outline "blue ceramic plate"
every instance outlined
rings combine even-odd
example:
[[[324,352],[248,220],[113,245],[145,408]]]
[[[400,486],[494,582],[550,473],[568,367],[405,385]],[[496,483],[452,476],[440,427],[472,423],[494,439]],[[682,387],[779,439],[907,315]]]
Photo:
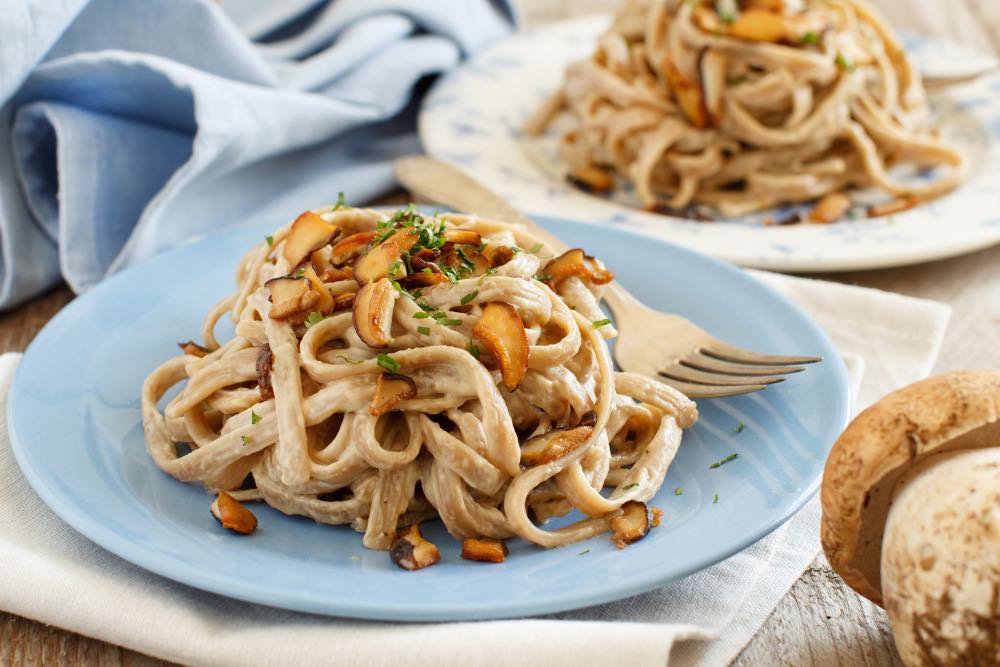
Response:
[[[655,503],[664,510],[664,523],[640,542],[618,551],[606,536],[550,551],[513,539],[507,562],[495,565],[462,561],[459,545],[435,522],[425,531],[442,551],[442,563],[414,574],[393,567],[386,553],[364,550],[360,535],[345,527],[330,527],[254,504],[261,526],[251,538],[221,530],[209,513],[209,497],[199,485],[179,482],[158,470],[145,451],[138,399],[143,376],[177,351],[176,342],[198,336],[202,316],[213,303],[232,290],[234,268],[243,251],[271,231],[262,227],[234,231],[167,253],[117,275],[65,307],[34,340],[17,372],[9,405],[10,435],[17,460],[34,489],[61,518],[97,544],[148,570],[195,587],[236,598],[300,611],[375,619],[438,620],[512,617],[577,608],[636,594],[700,570],[748,546],[783,523],[816,491],[826,453],[849,416],[848,377],[830,341],[800,309],[740,271],[667,243],[616,230],[544,218],[543,223],[561,237],[602,257],[627,287],[648,304],[684,315],[724,339],[754,350],[825,356],[826,360],[757,395],[700,402],[701,419],[685,439]],[[709,464],[735,452],[739,458],[713,470]]]

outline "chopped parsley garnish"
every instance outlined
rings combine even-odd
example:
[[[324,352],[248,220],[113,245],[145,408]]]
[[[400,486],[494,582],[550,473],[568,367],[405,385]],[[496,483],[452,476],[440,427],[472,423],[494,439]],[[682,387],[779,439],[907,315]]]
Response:
[[[553,276],[550,274],[542,273],[538,273],[533,276],[534,279],[540,282],[545,282],[553,279]]]
[[[480,357],[480,349],[475,343],[470,340],[469,344],[467,348],[469,352],[477,361]]]
[[[733,87],[739,85],[745,81],[745,76],[733,76],[726,79],[726,86]]]
[[[274,242],[273,236],[269,235],[264,237],[266,242],[267,242],[268,246],[273,246],[273,242]]]
[[[622,487],[622,491],[638,487],[640,483],[632,483]]]
[[[437,322],[439,325],[448,326],[457,326],[462,324],[462,319],[443,318],[445,319],[438,319]]]
[[[538,242],[529,249],[528,252],[532,254],[536,254],[542,250],[544,246],[541,242]]]
[[[361,360],[355,360],[351,359],[344,355],[338,355],[337,359],[343,359],[345,362],[356,365],[362,363],[364,362]]]
[[[590,552],[592,550],[589,548],[578,553],[578,556],[581,556],[586,554]]]
[[[725,23],[732,23],[735,19],[735,6],[733,0],[717,0],[715,7],[716,12],[720,19]]]
[[[489,268],[479,279],[479,283],[481,283],[488,277],[492,276],[496,274],[498,270],[497,268]]]
[[[810,31],[805,33],[802,37],[802,42],[808,44],[812,44],[814,45],[818,43],[819,39],[818,35],[814,32]]]
[[[345,192],[338,192],[338,198],[333,210],[338,210],[342,208],[347,208],[348,206],[345,196]]]
[[[717,504],[719,500],[719,498],[718,494],[714,494],[713,500],[713,504]]]
[[[607,318],[602,319],[593,322],[592,325],[594,329],[598,329],[604,326],[611,324],[611,320]]]
[[[466,305],[478,296],[479,293],[477,289],[463,296],[460,301],[461,305]]]
[[[388,273],[389,277],[394,277],[397,273],[402,267],[402,260],[396,260],[388,267]]]
[[[683,487],[675,487],[674,492],[674,496],[679,496],[683,494]]]
[[[379,352],[376,357],[378,365],[390,373],[394,373],[398,372],[400,368],[400,364],[388,354]]]
[[[510,248],[514,254],[518,254],[518,253],[522,252],[522,249],[516,246],[512,245]]]
[[[417,302],[418,307],[425,311],[435,311],[436,309],[435,307],[429,304],[425,301]]]
[[[739,434],[737,433],[741,433],[745,428],[745,425],[743,421],[740,421],[734,429],[734,433]]]
[[[298,278],[303,276],[305,272],[305,267],[301,267],[296,270],[294,277]]]
[[[419,311],[414,313],[412,317],[415,319],[426,319],[430,317],[430,315],[425,311]]]
[[[242,435],[241,438],[242,446],[246,447],[250,445],[251,441],[250,437],[246,435]]]
[[[719,467],[725,464],[738,458],[738,453],[733,453],[722,459],[713,463],[709,467],[709,469],[714,469]]]
[[[836,56],[835,61],[837,65],[840,69],[845,71],[849,71],[853,69],[853,65],[843,53],[838,52]]]
[[[319,312],[314,311],[309,313],[305,321],[305,325],[307,329],[325,319],[325,316]]]
[[[252,410],[251,413],[251,425],[255,425],[261,421],[262,417],[261,417]]]
[[[429,335],[430,331],[429,327],[423,326],[418,326],[417,329],[418,333],[425,335]]]

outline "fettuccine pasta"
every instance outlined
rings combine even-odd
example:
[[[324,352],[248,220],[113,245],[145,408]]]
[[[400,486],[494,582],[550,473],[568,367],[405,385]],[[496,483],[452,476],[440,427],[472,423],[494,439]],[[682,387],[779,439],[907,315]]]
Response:
[[[590,57],[567,68],[562,86],[525,125],[526,134],[537,136],[561,117],[560,153],[571,179],[591,190],[609,190],[619,180],[633,183],[637,196],[648,209],[682,214],[696,204],[708,206],[725,217],[739,216],[781,204],[808,201],[837,193],[814,220],[826,223],[846,212],[845,189],[872,186],[892,198],[869,215],[894,212],[954,189],[964,175],[963,154],[937,138],[929,123],[929,109],[920,75],[905,52],[898,36],[865,0],[626,0]],[[900,164],[931,172],[923,178],[902,178],[891,170]]]
[[[287,514],[305,515],[321,523],[351,525],[370,549],[388,549],[401,529],[437,516],[455,538],[501,540],[515,535],[547,548],[564,545],[608,531],[625,504],[649,500],[658,491],[686,428],[698,417],[693,402],[669,387],[644,376],[614,371],[604,338],[615,333],[597,305],[601,290],[613,277],[599,261],[576,249],[554,258],[551,250],[517,226],[460,214],[425,217],[411,207],[392,215],[340,205],[307,212],[250,250],[238,264],[235,292],[210,310],[204,322],[201,345],[193,343],[151,373],[141,391],[147,449],[160,468],[183,482],[194,481],[243,501],[261,500]],[[547,529],[543,522],[576,509],[586,518],[557,529]],[[222,344],[216,339],[216,323],[228,313],[235,326],[235,337]],[[177,384],[184,384],[161,411],[157,404]]]

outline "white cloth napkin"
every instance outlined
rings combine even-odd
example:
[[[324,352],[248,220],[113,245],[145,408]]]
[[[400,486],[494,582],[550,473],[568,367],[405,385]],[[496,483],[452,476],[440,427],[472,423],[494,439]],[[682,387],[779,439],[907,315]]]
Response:
[[[205,593],[146,572],[102,550],[63,523],[39,500],[22,476],[10,452],[5,409],[0,414],[0,605],[1,609],[173,661],[204,665],[319,664],[378,666],[387,665],[582,665],[723,665],[735,658],[818,552],[819,507],[816,498],[780,529],[730,559],[673,584],[619,602],[533,619],[467,623],[397,624],[326,618],[263,607]],[[861,407],[892,388],[927,375],[936,357],[950,312],[945,305],[871,290],[757,272],[753,273],[800,304],[820,322],[848,361]],[[0,356],[0,403],[5,404],[19,355]]]

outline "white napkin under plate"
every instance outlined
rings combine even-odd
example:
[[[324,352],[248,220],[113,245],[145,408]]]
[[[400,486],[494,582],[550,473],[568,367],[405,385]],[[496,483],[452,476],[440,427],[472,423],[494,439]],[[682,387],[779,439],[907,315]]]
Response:
[[[662,588],[613,603],[532,619],[463,623],[399,624],[330,618],[280,610],[229,599],[181,585],[143,570],[95,546],[52,514],[26,483],[9,448],[5,408],[0,414],[0,603],[1,609],[168,660],[203,665],[327,665],[376,667],[403,664],[431,666],[457,664],[473,667],[497,665],[657,665],[724,665],[737,656],[819,551],[819,506],[816,497],[780,529],[728,560]],[[855,391],[855,408],[863,407],[891,389],[928,375],[937,355],[951,310],[943,304],[837,284],[752,272],[807,310],[827,332],[848,363]],[[0,356],[0,403],[5,405],[19,355]]]

